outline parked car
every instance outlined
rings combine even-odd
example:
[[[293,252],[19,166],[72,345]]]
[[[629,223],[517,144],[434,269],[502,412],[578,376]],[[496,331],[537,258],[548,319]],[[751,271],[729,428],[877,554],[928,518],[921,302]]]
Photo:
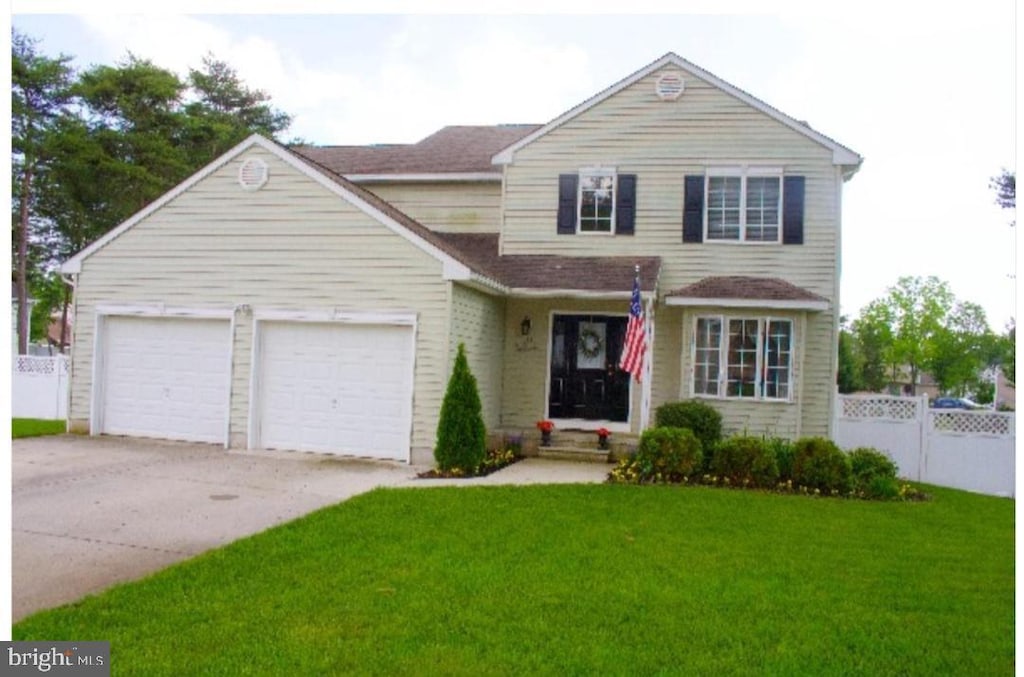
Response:
[[[932,401],[931,408],[952,409],[963,409],[972,410],[985,408],[968,398],[940,397]]]

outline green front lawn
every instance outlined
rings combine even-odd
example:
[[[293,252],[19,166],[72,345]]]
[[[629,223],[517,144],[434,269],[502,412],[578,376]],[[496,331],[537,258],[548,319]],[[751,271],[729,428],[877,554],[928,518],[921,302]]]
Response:
[[[830,674],[1011,675],[1014,670],[1014,501],[928,487],[935,500],[922,503],[879,503],[694,487],[578,485],[377,490],[71,606],[35,615],[13,627],[14,640],[110,640],[113,674],[553,674]]]
[[[62,434],[66,431],[66,424],[64,420],[51,420],[19,418],[12,418],[12,439],[49,435]]]

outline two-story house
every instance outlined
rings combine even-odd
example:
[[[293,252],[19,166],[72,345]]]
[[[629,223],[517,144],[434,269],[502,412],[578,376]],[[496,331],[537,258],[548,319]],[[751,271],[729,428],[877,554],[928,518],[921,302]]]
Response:
[[[653,406],[698,396],[722,412],[726,429],[785,436],[829,434],[836,367],[842,185],[861,166],[858,154],[672,53],[666,55],[546,124],[445,128],[418,143],[388,146],[287,148],[254,135],[68,261],[62,268],[76,283],[71,416],[72,430],[222,443],[229,447],[307,450],[430,463],[442,397],[457,346],[465,342],[490,431],[525,432],[546,417],[562,428],[640,432]],[[635,271],[639,274],[647,330],[648,368],[639,383],[618,368]]]

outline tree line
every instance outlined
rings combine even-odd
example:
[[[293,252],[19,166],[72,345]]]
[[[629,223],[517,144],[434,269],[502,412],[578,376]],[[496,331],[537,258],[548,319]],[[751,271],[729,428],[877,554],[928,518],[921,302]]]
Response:
[[[268,93],[248,88],[231,66],[209,54],[184,78],[130,53],[115,65],[95,65],[79,72],[72,66],[73,56],[62,54],[53,58],[40,52],[37,40],[15,30],[12,34],[12,288],[18,308],[18,353],[27,353],[28,336],[27,298],[35,299],[32,327],[36,336],[45,333],[51,313],[60,308],[65,319],[72,292],[56,270],[59,264],[254,132],[274,139],[291,125],[291,117],[273,106]]]
[[[983,309],[977,304],[957,299],[947,283],[935,277],[901,277],[884,296],[869,303],[851,323],[844,319],[839,338],[839,362],[837,381],[840,392],[872,391],[879,392],[907,376],[911,394],[915,394],[919,375],[928,372],[942,393],[960,396],[972,393],[980,403],[993,402],[993,384],[983,377],[986,370],[999,369],[1007,381],[1014,382],[1015,358],[1015,322],[1012,318],[1003,334],[996,334],[990,329]],[[1005,209],[1015,210],[1015,173],[1005,170],[991,179],[990,186],[996,193],[995,203]]]

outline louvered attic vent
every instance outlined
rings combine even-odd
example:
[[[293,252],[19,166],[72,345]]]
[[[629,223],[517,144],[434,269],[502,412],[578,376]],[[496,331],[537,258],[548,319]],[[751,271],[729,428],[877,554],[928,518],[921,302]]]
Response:
[[[684,82],[682,76],[676,73],[665,73],[656,81],[656,93],[659,98],[664,101],[672,101],[678,99],[684,90]]]
[[[239,183],[243,189],[253,191],[262,188],[266,183],[269,177],[269,169],[267,164],[263,160],[256,158],[251,158],[243,162],[239,169],[239,173],[238,177]]]

